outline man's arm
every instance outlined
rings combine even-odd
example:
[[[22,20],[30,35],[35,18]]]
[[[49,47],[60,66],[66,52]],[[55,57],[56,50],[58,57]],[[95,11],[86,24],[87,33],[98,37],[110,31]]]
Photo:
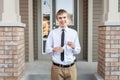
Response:
[[[77,32],[76,31],[76,35],[74,41],[75,42],[68,42],[68,44],[72,49],[74,54],[79,54],[81,50],[80,42],[79,41]]]
[[[46,42],[45,53],[48,54],[53,52],[53,35],[51,31],[49,34]]]

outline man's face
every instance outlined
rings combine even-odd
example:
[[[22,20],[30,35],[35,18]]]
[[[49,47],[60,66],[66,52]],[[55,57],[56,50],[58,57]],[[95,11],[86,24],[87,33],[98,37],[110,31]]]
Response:
[[[68,21],[67,13],[63,13],[63,14],[57,16],[57,20],[59,24],[59,25],[61,28],[65,28],[67,25],[67,19]]]

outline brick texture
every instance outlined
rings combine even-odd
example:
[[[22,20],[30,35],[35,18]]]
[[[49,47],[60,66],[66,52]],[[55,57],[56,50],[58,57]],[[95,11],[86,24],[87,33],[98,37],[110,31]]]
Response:
[[[15,26],[13,27],[0,27],[0,80],[20,80],[20,75],[21,77],[24,71],[24,67],[25,61],[24,62],[25,58],[24,60],[25,55],[24,54],[25,50],[23,49],[25,49],[24,44],[24,28]]]
[[[104,79],[105,80],[120,80],[120,26],[116,27],[118,26],[101,26],[99,27],[98,42],[98,72]]]

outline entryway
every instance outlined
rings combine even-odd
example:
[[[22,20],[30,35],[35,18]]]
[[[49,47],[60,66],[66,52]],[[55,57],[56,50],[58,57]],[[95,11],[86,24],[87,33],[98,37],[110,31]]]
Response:
[[[38,21],[39,19],[38,31],[39,35],[38,33],[38,59],[41,60],[50,60],[50,55],[44,55],[45,53],[45,45],[47,37],[48,36],[50,31],[53,29],[57,28],[58,26],[55,15],[58,10],[62,8],[67,10],[69,13],[71,17],[71,21],[70,25],[67,25],[70,27],[76,30],[77,31],[79,36],[80,42],[82,49],[81,53],[75,57],[77,57],[77,60],[87,60],[87,55],[85,54],[83,54],[83,45],[84,42],[85,44],[85,40],[83,43],[83,40],[85,37],[83,37],[83,8],[82,4],[83,6],[83,1],[81,0],[42,0],[37,2],[39,2],[38,10],[39,8],[38,13],[38,19],[39,17]],[[85,52],[87,53],[87,45],[86,47],[86,51],[84,51]],[[84,35],[88,35],[86,34],[88,33],[84,34]],[[86,42],[87,43],[87,39]],[[87,44],[84,45],[85,46]]]

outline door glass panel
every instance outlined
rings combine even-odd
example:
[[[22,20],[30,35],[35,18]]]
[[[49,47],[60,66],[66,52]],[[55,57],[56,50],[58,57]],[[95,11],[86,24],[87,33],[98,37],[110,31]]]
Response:
[[[74,0],[56,0],[56,12],[60,9],[64,9],[69,13],[71,21],[70,19],[70,21],[69,25],[74,25]],[[56,24],[57,25],[58,25],[57,21]]]
[[[50,30],[50,26],[51,12],[51,0],[42,0],[42,52],[44,55],[45,51],[45,46],[46,40],[49,34]]]
[[[50,29],[50,16],[51,8],[50,10],[51,3],[50,5],[50,0],[43,0],[42,3],[42,8],[43,22],[43,35],[42,33],[43,38],[46,38],[48,36]]]

